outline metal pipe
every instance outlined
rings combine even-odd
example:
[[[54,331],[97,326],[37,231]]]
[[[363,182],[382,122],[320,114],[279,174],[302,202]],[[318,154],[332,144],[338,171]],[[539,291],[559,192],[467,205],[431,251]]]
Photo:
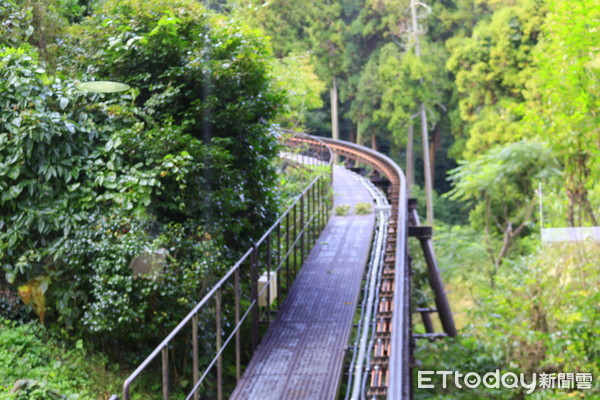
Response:
[[[304,234],[305,230],[304,221],[304,206],[305,208],[304,194],[301,198],[300,207],[300,225],[301,229],[300,234],[300,266],[302,266],[304,262]]]
[[[251,351],[252,355],[258,346],[259,336],[259,320],[258,297],[258,247],[255,245],[252,252],[251,259],[251,299],[253,304],[250,306],[252,310],[251,342],[252,344]]]
[[[198,319],[197,314],[194,314],[192,321],[192,343],[193,347],[192,351],[193,365],[193,386],[197,385],[199,379],[198,376],[199,372],[198,351]],[[199,395],[197,391],[193,391],[193,400],[199,400]]]
[[[239,268],[234,275],[234,289],[235,293],[234,298],[234,316],[236,328],[240,326],[240,285]],[[241,374],[241,340],[240,331],[236,329],[235,336],[235,352],[236,382],[240,380]]]
[[[222,347],[222,343],[221,304],[222,291],[218,290],[215,296],[215,300],[216,332],[216,350],[219,355],[217,359],[217,400],[223,400],[223,390],[222,373],[223,371],[222,356],[220,355]]]
[[[169,400],[169,386],[168,351],[168,347],[164,347],[162,350],[162,384],[163,400]]]
[[[268,252],[266,256],[267,260],[266,262],[267,266],[267,282],[262,291],[266,290],[266,314],[267,322],[270,326],[271,319],[270,312],[271,311],[270,306],[271,299],[270,296],[270,287],[272,283],[271,278],[271,236],[269,236],[266,243],[267,247],[266,251]]]
[[[386,218],[384,211],[380,211],[378,217],[378,225],[376,242],[372,261],[373,265],[369,278],[368,297],[365,309],[365,321],[370,321],[373,311],[374,299],[377,288],[376,285],[379,268],[382,260],[382,252],[384,245]],[[361,387],[366,350],[369,339],[369,324],[365,323],[362,327],[362,330],[358,344],[358,350],[357,361],[354,372],[354,381],[351,398],[353,400],[358,400],[363,393]],[[373,197],[374,193],[371,189],[367,187]],[[381,204],[381,200],[377,196],[378,204]]]

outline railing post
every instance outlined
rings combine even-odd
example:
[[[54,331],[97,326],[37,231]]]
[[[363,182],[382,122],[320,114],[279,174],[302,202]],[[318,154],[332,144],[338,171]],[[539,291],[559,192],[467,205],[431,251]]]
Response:
[[[306,235],[307,239],[306,240],[307,246],[310,250],[311,242],[311,191],[312,187],[309,187],[306,193],[307,200],[306,209],[307,207],[306,224],[307,224],[306,231]]]
[[[234,288],[235,294],[234,299],[235,305],[234,304],[235,311],[234,309],[235,326],[238,327],[240,323],[240,281],[239,266],[234,273]],[[240,380],[241,374],[241,342],[240,329],[237,329],[235,336],[235,353],[236,375],[236,382]]]
[[[198,318],[196,313],[192,318],[192,337],[193,351],[192,355],[193,359],[193,387],[195,388],[198,382],[199,378],[199,372],[198,349]],[[195,390],[193,396],[193,400],[199,400],[199,395],[198,390]]]
[[[222,289],[220,288],[216,291],[215,295],[216,311],[215,309],[216,323],[216,348],[217,354],[221,351],[222,345],[221,309],[221,305]],[[222,374],[223,368],[222,361],[222,357],[223,356],[219,355],[217,361],[217,400],[223,400],[223,391]]]
[[[290,257],[294,254],[290,253],[290,228],[289,219],[290,214],[289,210],[286,216],[286,255],[287,253],[286,260],[286,294],[289,293],[290,281]]]
[[[161,351],[162,355],[162,382],[163,396],[163,400],[169,400],[169,381],[168,358],[168,345],[165,345]]]
[[[279,222],[277,226],[277,255],[276,262],[277,270],[276,274],[277,282],[277,305],[278,311],[281,307],[281,274],[280,269],[281,265],[281,254],[282,250],[281,245],[281,222]]]
[[[325,224],[325,216],[323,215],[324,205],[324,198],[323,193],[324,179],[321,177],[318,182],[319,182],[318,192],[319,200],[319,228],[320,232],[324,228]]]
[[[297,227],[298,223],[297,218],[297,211],[298,203],[295,203],[293,209],[293,218],[294,222],[293,235],[293,251],[294,273],[294,278],[297,272],[297,237],[298,239]],[[288,290],[289,292],[289,288],[288,286]]]
[[[305,226],[304,203],[305,203],[304,199],[305,195],[303,194],[300,199],[300,226],[301,230],[300,235],[300,268],[301,268],[304,262],[304,240]]]
[[[319,205],[317,201],[318,187],[319,182],[318,179],[312,189],[312,209],[311,213],[312,225],[313,239],[310,246],[314,246],[317,242],[317,240],[319,233]]]
[[[251,255],[251,300],[254,304],[252,311],[251,341],[252,345],[251,351],[253,354],[258,345],[259,329],[258,287],[258,247],[254,245]]]
[[[271,321],[270,314],[271,309],[270,304],[271,299],[270,293],[271,283],[272,285],[271,278],[271,234],[269,234],[266,239],[267,243],[266,242],[267,250],[267,261],[266,259],[267,267],[267,282],[263,290],[266,290],[266,310],[267,322],[269,326]]]

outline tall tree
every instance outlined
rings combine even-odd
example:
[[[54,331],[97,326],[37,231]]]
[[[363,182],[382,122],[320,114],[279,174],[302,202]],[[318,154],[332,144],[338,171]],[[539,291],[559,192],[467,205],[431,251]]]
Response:
[[[519,0],[508,6],[500,6],[489,19],[482,20],[475,28],[469,37],[455,37],[449,40],[447,45],[452,54],[446,66],[454,73],[459,97],[459,120],[456,126],[455,135],[465,138],[459,142],[462,148],[457,150],[464,159],[471,159],[477,154],[490,148],[496,144],[514,142],[522,136],[519,114],[516,109],[524,102],[523,94],[525,84],[532,76],[533,49],[537,42],[543,19],[543,12],[541,1],[535,0]]]
[[[589,191],[600,192],[600,116],[599,112],[600,98],[600,70],[597,62],[600,24],[600,3],[595,0],[586,0],[571,2],[547,0],[548,13],[544,23],[542,39],[534,52],[536,73],[528,83],[525,130],[531,130],[550,143],[564,166],[564,186],[568,201],[567,221],[570,226],[580,226],[586,224],[598,225],[597,215],[589,200]]]

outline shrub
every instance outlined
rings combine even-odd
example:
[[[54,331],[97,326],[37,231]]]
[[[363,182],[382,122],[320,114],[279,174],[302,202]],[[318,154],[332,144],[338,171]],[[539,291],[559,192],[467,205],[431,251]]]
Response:
[[[97,342],[110,343],[117,337],[120,343],[135,348],[134,342],[143,342],[149,345],[165,336],[174,326],[197,302],[224,269],[220,252],[215,240],[194,223],[180,224],[176,223],[160,224],[147,219],[143,220],[132,218],[125,212],[101,216],[93,216],[89,222],[62,244],[60,251],[62,255],[50,271],[49,276],[55,284],[50,287],[48,297],[62,325],[79,327],[94,337]],[[132,261],[137,257],[158,254],[155,261],[145,263],[152,266],[154,272],[138,273],[132,270]]]
[[[80,340],[73,343],[62,343],[50,337],[41,324],[34,322],[22,324],[0,319],[0,399],[20,400],[81,399],[108,398],[108,394],[118,392],[121,377],[112,370],[115,365],[110,365],[105,357],[91,354]],[[11,394],[11,392],[18,380],[20,389]]]
[[[134,103],[145,116],[139,120],[145,131],[156,132],[149,135],[131,134],[124,143],[129,150],[131,163],[144,162],[148,155],[159,157],[184,149],[192,156],[197,169],[189,171],[184,206],[159,212],[179,221],[202,217],[212,230],[220,231],[228,226],[228,245],[248,245],[248,238],[268,227],[276,213],[276,198],[274,194],[275,172],[272,161],[277,154],[274,137],[268,133],[270,119],[276,115],[283,97],[272,88],[269,67],[270,52],[268,46],[256,31],[212,14],[194,0],[177,0],[173,2],[127,0],[105,2],[97,14],[72,30],[68,57],[77,60],[73,69],[87,72],[95,79],[110,79],[130,84],[137,94]],[[159,203],[181,194],[178,185],[170,185],[158,199]]]
[[[31,48],[0,48],[0,190],[0,262],[6,279],[0,285],[14,296],[17,289],[37,314],[72,334],[74,330],[106,344],[119,342],[135,350],[134,342],[147,346],[166,333],[199,298],[225,262],[265,229],[277,213],[273,159],[277,151],[275,140],[268,132],[269,120],[276,114],[281,98],[271,87],[267,61],[270,52],[255,31],[216,17],[192,0],[179,0],[166,5],[156,0],[145,3],[131,0],[106,3],[98,13],[73,29],[63,55],[61,73],[86,79],[113,79],[133,85],[133,90],[122,94],[85,94],[74,88],[73,80],[49,76]],[[166,249],[163,271],[159,276],[140,276],[129,269],[130,261],[141,253]]]
[[[335,215],[342,216],[348,216],[351,208],[351,206],[347,205],[339,205],[337,206],[336,206],[334,211]]]
[[[358,215],[366,215],[372,213],[373,207],[371,203],[357,203],[355,206],[355,214]]]

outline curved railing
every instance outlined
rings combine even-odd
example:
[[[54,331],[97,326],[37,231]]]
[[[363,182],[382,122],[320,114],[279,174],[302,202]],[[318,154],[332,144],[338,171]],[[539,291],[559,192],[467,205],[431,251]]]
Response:
[[[261,334],[261,324],[270,324],[272,316],[292,285],[293,280],[304,260],[306,251],[312,247],[330,216],[330,176],[318,175],[301,193],[269,229],[227,272],[208,292],[202,299],[134,371],[123,383],[123,400],[130,400],[133,384],[156,360],[161,359],[161,370],[163,399],[168,399],[170,394],[170,349],[177,340],[191,340],[192,377],[191,388],[186,398],[198,400],[199,390],[209,376],[215,378],[214,397],[219,400],[225,395],[223,377],[225,352],[233,359],[236,381],[240,379],[242,371],[242,358],[249,358],[258,346]],[[329,146],[318,138],[309,147],[295,149],[294,154],[305,159],[309,157],[317,163],[332,168],[333,154]],[[200,344],[205,347],[206,343],[199,344],[199,324],[205,329],[214,320],[213,330],[215,338],[214,353],[201,370]],[[295,146],[299,143],[293,140],[295,132],[284,132],[280,139],[287,145]],[[248,330],[251,337],[250,348],[241,339],[241,333]],[[110,400],[118,400],[119,396],[113,395]]]

